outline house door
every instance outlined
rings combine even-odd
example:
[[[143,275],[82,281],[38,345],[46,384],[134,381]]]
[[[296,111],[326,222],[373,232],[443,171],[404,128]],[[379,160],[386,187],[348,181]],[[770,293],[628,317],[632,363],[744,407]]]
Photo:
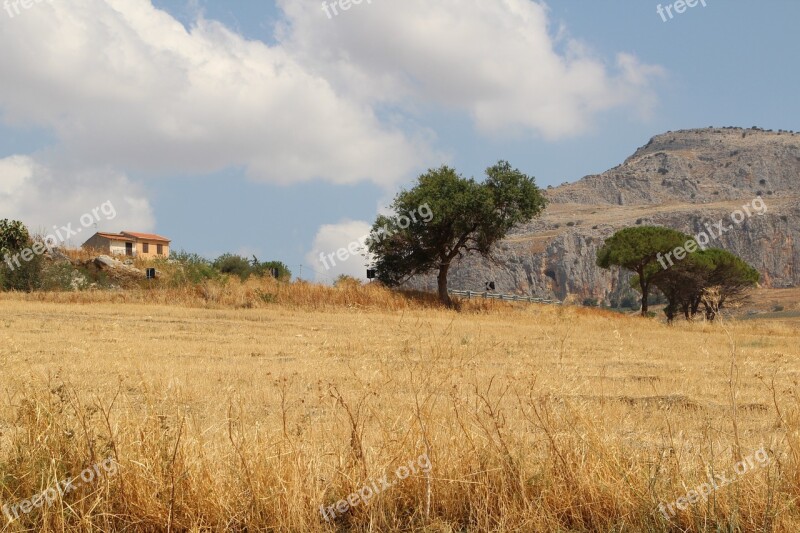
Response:
[[[133,243],[129,242],[126,242],[125,246],[126,248],[126,256],[133,256]]]

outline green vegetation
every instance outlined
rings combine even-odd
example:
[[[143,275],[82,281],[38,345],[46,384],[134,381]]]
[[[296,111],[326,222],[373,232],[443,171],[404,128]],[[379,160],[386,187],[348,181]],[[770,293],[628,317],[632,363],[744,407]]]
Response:
[[[412,189],[399,192],[390,206],[396,217],[378,216],[366,245],[375,258],[374,266],[379,280],[388,286],[397,286],[413,275],[438,271],[438,295],[442,304],[453,307],[447,291],[447,278],[450,267],[466,253],[474,252],[484,257],[491,257],[492,247],[516,225],[530,220],[541,213],[547,202],[532,178],[511,167],[509,163],[502,161],[486,170],[487,179],[481,183],[463,177],[450,167],[444,166],[421,175]],[[430,221],[414,219],[404,229],[396,222],[407,213],[412,213],[422,206],[427,206],[432,213]]]
[[[667,253],[689,241],[692,238],[678,231],[667,228],[651,226],[634,227],[626,228],[617,232],[607,240],[597,253],[597,266],[608,269],[612,266],[619,266],[635,273],[642,297],[641,302],[641,316],[647,316],[650,290],[654,280],[662,271],[657,262],[658,257]]]
[[[673,320],[679,310],[683,312],[684,316],[688,319],[696,315],[702,304],[707,319],[714,320],[720,308],[738,303],[746,298],[748,290],[756,285],[760,277],[756,270],[732,253],[719,249],[710,249],[689,254],[685,259],[672,266],[655,279],[654,284],[667,298],[668,304],[664,311],[669,322]]]
[[[291,272],[286,265],[278,261],[274,261],[262,263],[254,256],[251,261],[239,255],[229,254],[224,254],[215,260],[211,266],[220,273],[237,276],[243,281],[247,279],[251,276],[261,277],[268,276],[272,276],[279,280],[288,281],[291,277]]]
[[[22,222],[3,219],[0,223],[0,287],[4,290],[11,290],[31,292],[40,288],[42,281],[43,259],[41,255],[30,250],[35,246],[44,250],[44,244],[31,238],[30,234]]]
[[[610,237],[598,252],[597,264],[601,267],[621,266],[635,273],[630,284],[642,294],[642,316],[650,316],[648,309],[649,304],[666,302],[665,313],[670,323],[680,311],[688,319],[695,316],[702,306],[707,319],[714,320],[719,310],[726,306],[731,307],[745,300],[749,290],[756,285],[760,274],[752,267],[732,253],[718,249],[698,250],[698,246],[692,238],[680,232],[666,228],[647,226],[623,229]],[[658,259],[678,247],[695,248],[685,258],[670,264],[667,268]],[[655,288],[655,294],[650,293]]]

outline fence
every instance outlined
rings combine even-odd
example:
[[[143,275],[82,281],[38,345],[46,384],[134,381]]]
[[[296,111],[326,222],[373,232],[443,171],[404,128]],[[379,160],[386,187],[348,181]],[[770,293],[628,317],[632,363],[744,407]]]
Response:
[[[469,299],[475,298],[492,299],[507,301],[525,302],[532,303],[541,303],[561,305],[562,301],[538,298],[527,296],[512,295],[483,292],[452,290],[448,289],[448,293],[459,296],[463,296]]]

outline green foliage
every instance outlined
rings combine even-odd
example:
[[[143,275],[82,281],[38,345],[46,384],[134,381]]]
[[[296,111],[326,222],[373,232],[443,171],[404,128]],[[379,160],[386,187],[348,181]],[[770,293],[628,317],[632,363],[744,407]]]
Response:
[[[225,254],[214,260],[213,267],[222,274],[235,275],[244,281],[251,276],[264,277],[273,275],[273,268],[277,271],[277,279],[283,281],[290,281],[292,274],[288,267],[280,261],[260,262],[254,255],[251,261],[241,256],[230,254]]]
[[[451,305],[447,290],[447,275],[451,264],[470,251],[490,258],[494,244],[504,237],[515,225],[531,220],[545,208],[546,201],[532,178],[511,167],[509,163],[502,161],[486,170],[487,179],[482,183],[462,177],[452,168],[444,166],[421,175],[412,189],[401,191],[390,205],[395,217],[378,216],[366,245],[375,258],[374,265],[379,280],[389,286],[396,286],[416,274],[438,271],[439,298],[445,305]],[[397,221],[411,213],[422,212],[423,206],[430,217],[413,217],[406,228],[401,228]]]
[[[33,253],[30,249],[35,244],[23,222],[4,219],[0,221],[0,283],[3,290],[10,290],[31,292],[40,288],[42,283],[42,274],[44,259],[40,254]],[[28,260],[16,254],[24,253],[29,255]],[[45,248],[42,242],[36,241],[37,247]]]
[[[666,296],[668,304],[664,311],[669,321],[673,320],[678,311],[682,311],[687,319],[697,314],[701,304],[704,308],[706,318],[713,321],[719,309],[745,299],[749,290],[758,283],[760,276],[756,270],[732,253],[719,249],[692,252],[684,259],[675,263],[654,281],[654,285]],[[717,301],[712,301],[706,297],[708,289],[716,289],[718,292]]]
[[[87,288],[89,284],[87,280],[89,279],[85,274],[74,268],[72,264],[68,262],[54,262],[45,266],[42,273],[41,284],[39,288],[44,291],[62,291],[83,290]]]
[[[215,279],[219,277],[219,273],[208,260],[196,254],[183,251],[177,252],[171,250],[170,257],[170,261],[177,264],[179,268],[173,269],[173,273],[168,283],[173,286],[179,286],[187,284],[197,284],[210,279]]]
[[[4,259],[6,254],[11,255],[15,254],[31,244],[31,238],[29,232],[22,222],[18,221],[11,221],[3,218],[0,222],[0,257]]]
[[[590,307],[597,307],[598,305],[598,300],[595,298],[585,298],[583,301],[583,306]]]
[[[286,282],[291,280],[292,274],[287,265],[279,261],[273,261],[262,263],[254,256],[251,265],[251,271],[253,275],[262,276],[272,276],[273,269],[277,271],[277,275],[276,279]]]
[[[44,259],[41,255],[33,254],[29,261],[20,261],[20,266],[14,265],[13,269],[4,264],[0,268],[2,275],[3,290],[9,291],[11,290],[15,291],[32,292],[40,289],[42,284],[42,275]]]
[[[216,270],[223,274],[233,275],[238,277],[242,280],[246,280],[252,273],[250,261],[244,257],[232,254],[223,254],[214,261],[213,266]]]
[[[605,241],[604,245],[597,251],[597,266],[608,269],[615,265],[634,272],[637,276],[636,280],[642,295],[642,315],[646,316],[648,312],[648,302],[650,287],[657,277],[664,272],[658,261],[659,257],[666,254],[692,240],[690,236],[678,231],[663,227],[647,226],[625,228],[617,232]]]

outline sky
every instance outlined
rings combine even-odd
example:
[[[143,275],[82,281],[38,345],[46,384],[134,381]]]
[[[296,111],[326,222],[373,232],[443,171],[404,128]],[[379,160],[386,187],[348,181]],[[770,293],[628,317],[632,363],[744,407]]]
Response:
[[[399,190],[410,187],[425,170],[447,164],[465,176],[482,179],[485,169],[502,159],[535,178],[540,187],[554,186],[613,168],[656,134],[688,128],[731,126],[800,130],[797,24],[800,8],[798,0],[697,0],[671,3],[646,0],[363,0],[357,4],[343,0],[0,0],[0,218],[20,219],[36,234],[73,225],[65,244],[79,247],[95,230],[154,232],[172,239],[172,247],[212,259],[226,252],[285,262],[297,277],[329,283],[342,273],[364,278],[364,258],[357,256],[323,262],[319,259],[362,238]]]

